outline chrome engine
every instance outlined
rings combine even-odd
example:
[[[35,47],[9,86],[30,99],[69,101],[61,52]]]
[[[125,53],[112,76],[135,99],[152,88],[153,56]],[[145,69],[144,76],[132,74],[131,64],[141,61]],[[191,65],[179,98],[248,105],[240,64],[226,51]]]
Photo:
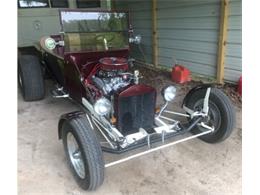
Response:
[[[102,91],[104,95],[111,95],[116,92],[120,89],[125,87],[131,84],[135,78],[133,74],[127,72],[128,68],[128,60],[124,58],[110,57],[106,57],[99,60],[100,66],[100,68],[92,78],[93,83]]]
[[[104,94],[105,95],[110,95],[114,93],[120,89],[125,87],[131,84],[133,79],[133,77],[131,73],[124,72],[118,71],[106,71],[100,70],[96,75],[92,77],[92,79],[95,84]]]

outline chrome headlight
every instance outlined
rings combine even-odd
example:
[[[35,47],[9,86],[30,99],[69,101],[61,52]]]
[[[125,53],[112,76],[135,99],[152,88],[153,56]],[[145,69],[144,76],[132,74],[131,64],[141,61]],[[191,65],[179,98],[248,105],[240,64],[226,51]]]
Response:
[[[109,113],[110,113],[112,107],[111,102],[107,99],[103,97],[104,98],[101,98],[95,102],[94,107],[95,112],[99,115],[103,116]]]
[[[177,89],[173,86],[169,86],[165,88],[163,92],[163,96],[165,100],[166,101],[170,101],[174,100],[174,99],[176,95]]]

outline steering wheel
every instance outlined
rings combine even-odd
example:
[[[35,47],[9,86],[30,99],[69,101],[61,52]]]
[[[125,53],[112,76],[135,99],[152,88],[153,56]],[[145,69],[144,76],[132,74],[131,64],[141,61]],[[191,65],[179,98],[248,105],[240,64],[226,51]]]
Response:
[[[98,42],[103,42],[104,39],[108,40],[106,41],[108,42],[112,41],[115,37],[115,34],[100,34],[95,36],[95,40]]]

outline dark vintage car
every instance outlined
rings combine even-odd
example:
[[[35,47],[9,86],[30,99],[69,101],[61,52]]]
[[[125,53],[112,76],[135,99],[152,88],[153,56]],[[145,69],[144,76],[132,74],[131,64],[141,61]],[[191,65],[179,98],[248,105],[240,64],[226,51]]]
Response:
[[[55,82],[56,86],[51,92],[54,98],[67,98],[78,103],[80,111],[63,114],[58,123],[58,137],[62,140],[69,165],[76,180],[80,187],[87,190],[94,190],[101,185],[104,179],[104,169],[109,167],[157,150],[197,137],[206,142],[213,143],[222,141],[229,137],[234,126],[234,111],[230,101],[226,95],[212,85],[200,85],[190,90],[182,102],[183,113],[171,111],[168,105],[172,103],[176,95],[176,86],[164,86],[161,94],[166,102],[161,106],[156,106],[157,93],[154,88],[139,82],[140,76],[138,70],[130,72],[129,67],[133,65],[133,60],[129,58],[130,44],[140,44],[141,36],[133,36],[133,31],[130,25],[127,12],[92,11],[64,9],[60,11],[61,34],[57,35],[51,35],[42,38],[36,47],[39,52],[39,56],[27,55],[20,55],[18,61],[18,81],[25,101],[33,101],[43,99],[45,94],[44,74],[48,74]],[[118,154],[147,145],[148,149],[144,151],[113,162],[104,163],[103,152]],[[173,142],[165,142],[166,139],[185,134],[190,135]],[[153,145],[157,142],[162,142],[158,147]],[[183,117],[185,122],[180,122],[179,117]]]

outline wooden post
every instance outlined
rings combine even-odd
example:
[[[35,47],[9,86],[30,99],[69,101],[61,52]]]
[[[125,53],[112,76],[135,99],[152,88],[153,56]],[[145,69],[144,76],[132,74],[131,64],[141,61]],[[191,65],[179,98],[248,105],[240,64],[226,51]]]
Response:
[[[154,66],[158,66],[158,40],[157,23],[157,10],[158,12],[157,4],[157,0],[152,0],[152,40],[153,46],[152,44],[153,54],[153,62]]]
[[[219,41],[218,51],[217,68],[217,82],[222,84],[224,81],[224,68],[225,58],[226,44],[227,38],[228,20],[229,4],[229,0],[221,0],[221,7],[220,14],[221,14],[220,18],[220,22]]]
[[[52,0],[48,0],[49,8],[52,8],[51,1]]]
[[[69,8],[74,8],[72,9],[77,8],[77,5],[75,0],[68,0]]]
[[[116,10],[116,0],[110,0],[110,6],[111,10]],[[126,3],[127,3],[127,2],[126,1]]]

